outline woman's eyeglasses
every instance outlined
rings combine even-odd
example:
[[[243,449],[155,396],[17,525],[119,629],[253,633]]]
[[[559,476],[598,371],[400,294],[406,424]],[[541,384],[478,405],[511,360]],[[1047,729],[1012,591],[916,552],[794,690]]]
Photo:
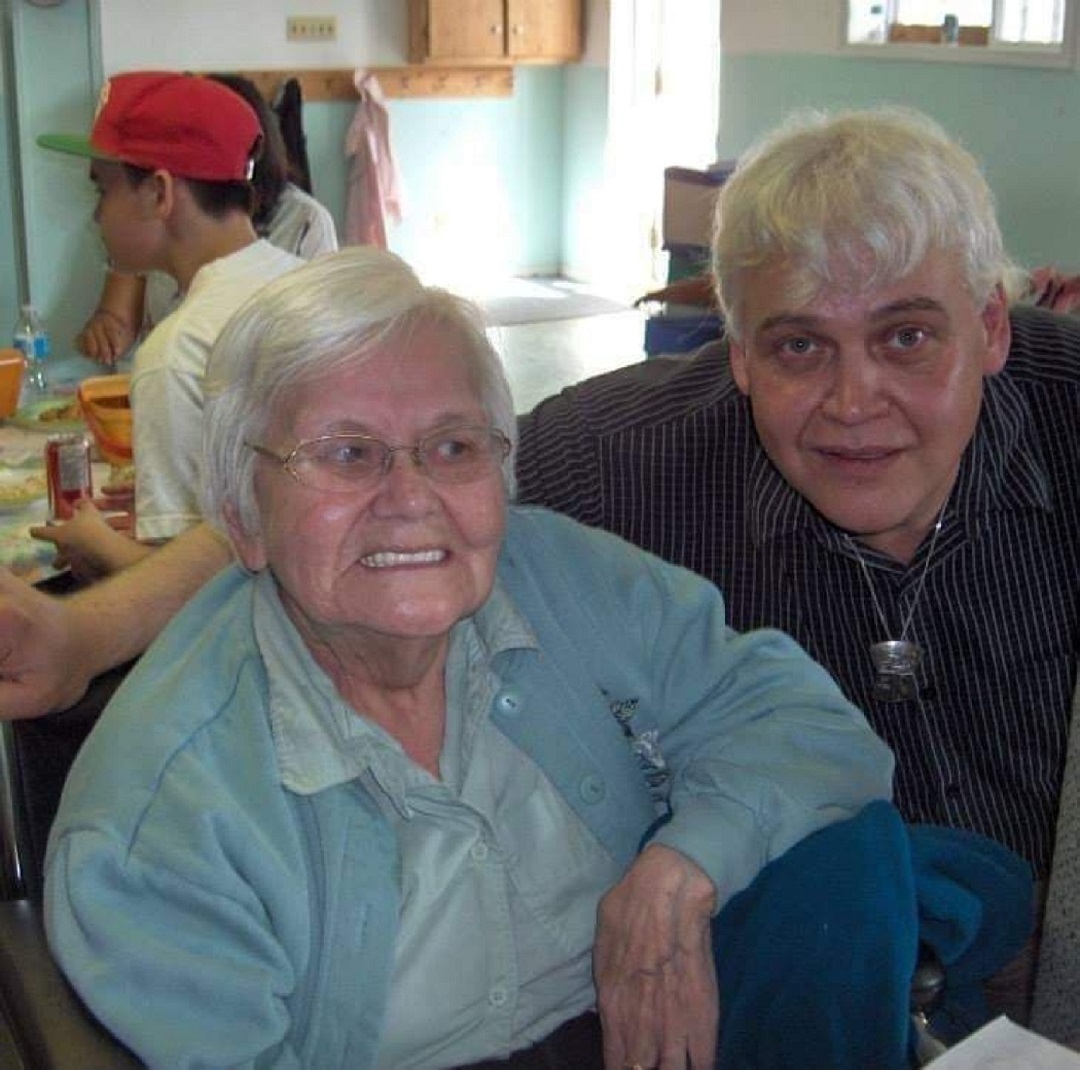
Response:
[[[496,427],[460,426],[435,431],[411,445],[392,445],[372,436],[357,434],[333,434],[302,441],[287,452],[280,453],[267,446],[250,442],[245,444],[259,454],[276,461],[298,482],[310,488],[330,492],[352,493],[357,487],[379,479],[389,472],[396,452],[408,453],[419,469],[436,482],[448,484],[467,484],[487,477],[506,459],[511,447],[509,439]]]

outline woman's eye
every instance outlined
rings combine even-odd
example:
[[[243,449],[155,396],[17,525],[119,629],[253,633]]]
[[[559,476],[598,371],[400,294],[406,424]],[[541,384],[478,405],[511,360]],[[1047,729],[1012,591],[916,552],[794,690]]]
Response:
[[[452,463],[464,461],[470,459],[476,451],[476,441],[467,435],[451,435],[445,437],[441,437],[433,443],[432,453],[437,461],[441,463]]]
[[[345,440],[343,441],[324,444],[317,457],[318,463],[339,467],[373,466],[379,463],[381,450],[377,443]]]

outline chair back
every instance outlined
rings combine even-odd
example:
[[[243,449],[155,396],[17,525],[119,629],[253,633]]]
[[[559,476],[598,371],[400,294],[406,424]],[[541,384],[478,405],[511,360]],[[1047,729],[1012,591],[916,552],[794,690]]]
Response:
[[[0,957],[0,1065],[41,1070],[135,1070],[143,1065],[94,1020],[52,960],[45,938],[41,906],[46,845],[69,768],[84,741],[130,666],[130,662],[95,679],[82,700],[66,711],[38,718],[0,723]]]
[[[0,820],[2,824],[2,872],[0,882],[4,899],[29,898],[39,903],[42,897],[45,849],[67,773],[79,749],[132,663],[128,663],[94,679],[84,697],[67,711],[38,718],[6,722],[0,728]]]

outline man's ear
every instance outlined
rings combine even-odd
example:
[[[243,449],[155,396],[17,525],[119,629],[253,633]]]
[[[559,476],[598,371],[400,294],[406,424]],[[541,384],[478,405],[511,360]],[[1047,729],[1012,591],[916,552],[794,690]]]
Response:
[[[728,342],[729,350],[729,359],[733,377],[740,391],[745,395],[749,395],[749,377],[748,356],[743,344],[732,338]]]
[[[228,534],[237,556],[248,571],[255,573],[266,567],[267,562],[262,540],[260,535],[246,532],[233,505],[229,502],[222,508]]]
[[[166,219],[172,214],[176,203],[177,191],[177,178],[168,171],[158,169],[154,171],[146,181],[150,209],[157,218]]]
[[[1011,343],[1011,325],[1009,315],[1009,303],[1003,287],[1000,283],[994,287],[980,315],[981,322],[985,333],[985,349],[983,359],[983,374],[989,376],[1000,372],[1006,363]]]

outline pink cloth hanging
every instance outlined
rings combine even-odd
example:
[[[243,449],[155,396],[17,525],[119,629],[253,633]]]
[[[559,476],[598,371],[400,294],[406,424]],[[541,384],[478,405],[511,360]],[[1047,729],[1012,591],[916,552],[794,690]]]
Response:
[[[345,237],[345,244],[367,244],[386,249],[386,218],[401,222],[402,206],[400,184],[390,145],[388,113],[384,103],[385,98],[375,76],[362,69],[354,71],[354,83],[360,99],[345,137],[345,156],[351,160],[348,174]]]

